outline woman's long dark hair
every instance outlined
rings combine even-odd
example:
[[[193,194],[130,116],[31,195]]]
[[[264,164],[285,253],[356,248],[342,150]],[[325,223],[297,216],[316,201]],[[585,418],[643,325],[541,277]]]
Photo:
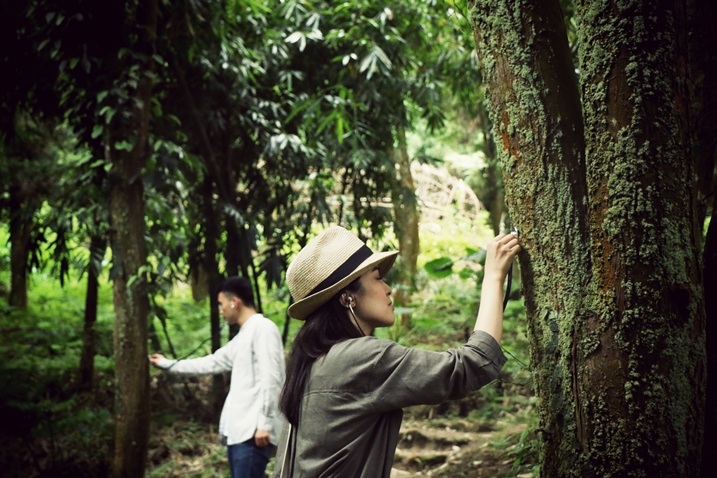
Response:
[[[294,340],[292,351],[288,365],[286,378],[280,398],[280,409],[294,427],[298,427],[301,402],[306,386],[311,368],[316,360],[327,353],[333,345],[347,339],[360,337],[364,335],[349,318],[344,307],[340,302],[341,291],[309,315]],[[361,286],[358,278],[344,289],[353,292],[357,292]]]

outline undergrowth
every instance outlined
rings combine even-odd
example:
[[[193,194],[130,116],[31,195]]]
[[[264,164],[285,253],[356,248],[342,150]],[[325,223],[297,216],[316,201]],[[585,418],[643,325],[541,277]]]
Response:
[[[84,284],[68,281],[63,289],[51,278],[37,272],[32,276],[29,306],[25,311],[12,310],[0,298],[0,416],[4,417],[0,438],[0,471],[8,478],[46,476],[100,477],[109,475],[113,450],[114,359],[112,349],[112,311],[111,286],[107,280],[101,284],[96,328],[95,380],[91,391],[80,388],[77,373],[82,343],[84,304]],[[531,472],[536,461],[534,411],[524,312],[520,300],[511,300],[505,314],[503,347],[509,360],[498,380],[462,400],[431,407],[412,407],[406,410],[406,421],[418,421],[427,428],[479,433],[498,433],[518,422],[524,428],[499,438],[480,453],[492,452],[491,459],[502,466],[499,476],[514,476]],[[225,447],[219,444],[217,433],[218,412],[211,404],[212,378],[178,378],[152,369],[151,418],[147,470],[148,477],[209,477],[228,476]],[[455,275],[438,280],[421,271],[410,311],[411,323],[377,331],[377,336],[392,339],[405,345],[440,350],[460,346],[471,333],[478,307],[480,276]],[[202,344],[209,336],[208,301],[194,303],[188,287],[177,287],[171,295],[156,301],[166,312],[166,336],[158,319],[151,319],[159,336],[161,351],[169,356],[169,337],[177,357],[200,356],[210,352],[209,342]],[[264,312],[284,330],[285,289],[264,296]],[[291,320],[289,340],[301,324]],[[0,283],[8,283],[7,273],[0,272]],[[461,464],[472,470],[475,460]],[[228,333],[225,327],[222,340],[226,342]]]

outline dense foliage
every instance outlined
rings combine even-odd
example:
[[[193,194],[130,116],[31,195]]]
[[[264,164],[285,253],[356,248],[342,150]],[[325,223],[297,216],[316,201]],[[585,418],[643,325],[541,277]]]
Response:
[[[226,338],[212,296],[221,277],[240,274],[253,279],[259,309],[278,323],[289,343],[296,326],[284,316],[290,299],[282,278],[288,261],[324,224],[337,223],[353,229],[375,249],[396,248],[403,252],[394,273],[402,320],[385,336],[407,343],[441,347],[459,342],[475,309],[480,272],[478,244],[460,243],[465,223],[443,227],[448,239],[422,233],[419,258],[418,224],[421,198],[416,197],[410,164],[442,162],[437,142],[470,154],[480,150],[485,162],[454,165],[450,171],[472,185],[488,212],[493,233],[510,224],[503,193],[500,150],[518,140],[513,128],[494,143],[479,59],[471,29],[469,3],[491,10],[489,3],[446,0],[117,0],[33,0],[3,3],[0,12],[1,57],[0,100],[0,276],[1,307],[0,416],[11,416],[0,444],[23,464],[16,471],[81,476],[128,476],[111,459],[116,400],[150,401],[149,391],[127,379],[144,361],[145,349],[182,357],[199,346],[201,353],[217,349]],[[700,96],[693,101],[699,186],[696,220],[706,228],[715,206],[713,77],[707,67],[715,58],[699,50],[690,56],[703,71],[689,87]],[[212,424],[225,387],[223,381],[159,383],[153,375],[153,404],[171,405],[169,415],[153,416],[153,432],[193,406],[205,410],[191,418]],[[573,1],[554,1],[564,28],[569,77],[579,73],[580,56],[593,50],[586,39],[581,42]],[[169,452],[149,436],[149,467],[160,477]],[[113,341],[139,323],[140,348],[118,351]],[[526,363],[525,330],[514,321],[518,340],[505,346]],[[497,19],[495,38],[521,38],[522,32]],[[147,436],[147,419],[120,437]],[[518,461],[535,459],[522,434]],[[530,9],[520,2],[505,15],[513,21]],[[516,79],[535,80],[526,64],[519,64]],[[486,414],[499,415],[502,387]],[[169,400],[167,390],[181,393],[187,404]],[[715,221],[705,243],[717,244]],[[520,307],[510,305],[509,316],[521,317]],[[546,134],[565,138],[557,129],[546,128]],[[689,5],[707,9],[700,0]]]

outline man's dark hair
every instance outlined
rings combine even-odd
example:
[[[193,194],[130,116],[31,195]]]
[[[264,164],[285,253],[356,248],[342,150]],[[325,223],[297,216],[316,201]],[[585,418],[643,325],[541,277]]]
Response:
[[[239,298],[245,306],[255,308],[253,290],[250,281],[244,277],[238,277],[230,277],[224,280],[220,285],[219,292],[223,293],[228,296],[234,296]]]

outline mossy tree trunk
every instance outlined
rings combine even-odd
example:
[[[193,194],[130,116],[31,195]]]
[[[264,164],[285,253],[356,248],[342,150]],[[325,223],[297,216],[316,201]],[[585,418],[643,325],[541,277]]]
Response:
[[[114,341],[116,390],[115,395],[115,447],[112,471],[113,478],[136,478],[144,475],[147,452],[149,425],[149,377],[147,355],[147,338],[149,302],[144,269],[147,265],[147,248],[145,240],[145,216],[142,177],[142,172],[149,155],[148,142],[154,46],[157,22],[157,0],[142,0],[131,4],[116,3],[112,5],[120,14],[117,22],[136,22],[136,35],[132,54],[121,55],[119,50],[107,59],[109,73],[114,80],[113,91],[122,91],[108,97],[116,113],[105,129],[106,156],[112,167],[108,174],[109,192],[110,241],[112,252],[113,303],[115,312]],[[135,19],[124,18],[123,13]]]
[[[488,89],[510,215],[522,234],[521,269],[542,432],[541,475],[553,477],[632,476],[698,476],[704,415],[705,339],[704,297],[698,249],[699,240],[693,162],[688,141],[684,10],[678,2],[581,3],[577,9],[580,52],[580,88],[573,68],[559,0],[534,1],[471,1],[475,37]]]

